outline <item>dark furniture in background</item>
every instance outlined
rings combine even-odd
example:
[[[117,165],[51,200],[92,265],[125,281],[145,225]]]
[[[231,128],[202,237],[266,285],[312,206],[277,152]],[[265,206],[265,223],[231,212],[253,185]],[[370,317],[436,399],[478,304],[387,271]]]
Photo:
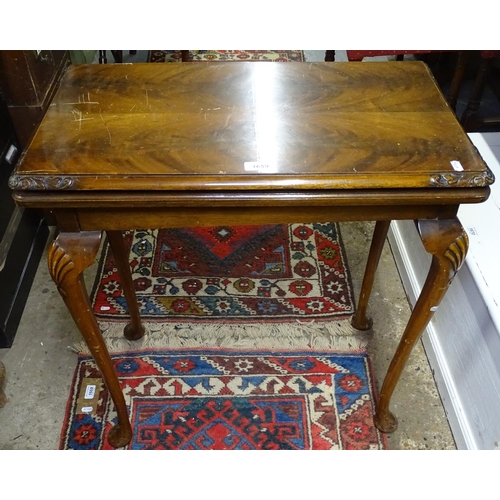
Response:
[[[115,63],[123,63],[123,51],[119,50],[111,50]],[[104,50],[99,52],[99,64],[105,64],[108,62],[106,52],[108,52]],[[181,62],[189,62],[189,50],[181,50]],[[135,55],[137,51],[133,50],[129,51],[129,55]]]
[[[26,148],[43,117],[60,80],[69,61],[66,51],[0,51],[0,348],[6,348],[12,345],[36,271],[48,237],[49,231],[41,211],[16,207],[8,183],[8,179],[21,153]]]
[[[0,91],[0,249],[0,348],[10,347],[14,339],[24,308],[49,232],[44,220],[40,211],[19,209],[15,204],[8,186],[8,179],[19,156],[19,146],[5,101]]]
[[[123,63],[123,51],[121,50],[111,50],[114,60],[117,63]],[[99,63],[101,64],[105,64],[108,62],[107,57],[106,50],[100,50],[99,53]],[[129,53],[131,55],[135,55],[137,51],[135,50],[130,50]]]
[[[500,51],[491,51],[479,51],[480,59],[471,93],[465,110],[461,118],[461,123],[465,130],[470,131],[483,128],[500,127],[500,113],[498,109],[494,112],[485,116],[480,116],[479,114],[485,91],[488,84],[490,84],[492,91],[500,103],[500,76],[497,68],[496,75],[492,70],[494,63],[500,61]],[[464,51],[468,59],[471,51]]]
[[[19,144],[22,149],[26,147],[39,124],[49,105],[62,75],[69,63],[68,51],[38,51],[34,50],[18,51],[8,51],[0,51],[0,83]]]
[[[361,61],[365,58],[380,56],[396,56],[397,61],[403,61],[406,55],[413,55],[427,63],[438,83],[450,106],[455,112],[462,126],[466,132],[487,132],[500,131],[500,51],[488,50],[463,50],[457,51],[413,50],[346,50],[348,61]],[[326,50],[325,55],[325,61],[330,62],[335,61],[335,50]]]

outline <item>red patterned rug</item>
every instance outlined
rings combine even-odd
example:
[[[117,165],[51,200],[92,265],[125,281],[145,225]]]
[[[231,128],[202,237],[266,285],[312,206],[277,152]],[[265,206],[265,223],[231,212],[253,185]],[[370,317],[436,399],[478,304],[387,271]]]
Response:
[[[360,350],[364,346],[359,332],[351,328],[348,321],[354,310],[352,287],[338,225],[334,223],[255,226],[230,226],[130,231],[125,234],[131,271],[141,315],[148,329],[147,344],[143,343],[139,347],[195,347],[201,338],[204,346],[221,345],[213,339],[225,336],[232,342],[225,347],[270,348],[332,348],[343,351]],[[112,253],[105,243],[92,295],[93,308],[105,336],[122,344],[110,345],[112,350],[124,351],[128,347],[122,336],[123,323],[129,316]],[[239,336],[246,337],[246,343],[239,341]],[[164,339],[154,343],[155,335]],[[190,343],[189,337],[196,338],[196,343]],[[166,335],[167,330],[176,334]]]
[[[124,392],[133,428],[133,439],[127,449],[212,450],[257,450],[277,449],[284,450],[387,449],[386,441],[373,424],[374,397],[368,357],[362,354],[337,354],[330,352],[265,353],[216,350],[170,351],[147,350],[113,355],[113,362]],[[67,408],[67,412],[59,449],[110,449],[106,437],[117,417],[94,361],[88,356],[80,356]]]
[[[300,318],[307,320],[327,320],[347,318],[353,311],[352,288],[347,274],[345,257],[338,226],[333,223],[319,224],[269,225],[261,226],[230,226],[151,230],[140,230],[126,233],[126,243],[129,250],[129,261],[142,318],[165,321],[215,321],[231,322],[281,321],[295,322]],[[126,319],[127,310],[113,256],[106,245],[93,294],[94,311],[99,320]]]
[[[294,61],[301,62],[305,60],[303,51],[297,50],[199,50],[195,51],[189,51],[189,61],[263,61],[286,62]],[[152,50],[149,55],[149,62],[181,62],[181,51],[169,50],[171,51]]]

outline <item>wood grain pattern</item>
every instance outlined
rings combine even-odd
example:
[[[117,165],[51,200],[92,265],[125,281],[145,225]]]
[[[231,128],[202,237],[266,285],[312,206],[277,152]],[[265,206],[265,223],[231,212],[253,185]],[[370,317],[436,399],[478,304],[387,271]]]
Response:
[[[178,65],[83,65],[70,68],[31,146],[11,182],[12,189],[43,190],[208,190],[351,189],[481,187],[489,185],[494,178],[458,123],[424,64],[420,62],[354,64],[350,63],[242,64],[197,62]],[[261,172],[245,170],[245,162],[259,162],[268,166]],[[450,161],[460,162],[463,172],[455,172]]]

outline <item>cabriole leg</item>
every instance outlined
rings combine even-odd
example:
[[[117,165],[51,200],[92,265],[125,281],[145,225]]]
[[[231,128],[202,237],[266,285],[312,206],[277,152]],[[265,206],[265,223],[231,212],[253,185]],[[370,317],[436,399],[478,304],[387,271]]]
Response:
[[[145,331],[141,321],[139,310],[128,259],[128,254],[126,249],[121,231],[106,231],[108,239],[113,254],[120,278],[123,292],[126,300],[131,320],[125,327],[124,332],[124,336],[130,340],[137,340],[143,337]]]
[[[67,233],[61,232],[48,251],[48,264],[50,273],[54,281],[86,343],[102,375],[116,409],[118,417],[118,424],[111,429],[108,435],[108,441],[112,446],[121,447],[129,443],[132,437],[132,433],[124,397],[110,357],[97,322],[93,313],[92,308],[83,279],[83,271],[94,261],[100,245],[101,232],[81,232]]]
[[[390,221],[378,221],[375,227],[363,281],[357,306],[356,311],[351,321],[352,326],[359,330],[369,330],[372,326],[372,319],[367,316],[367,310],[369,298],[372,290],[376,271],[387,235],[390,224]]]
[[[457,218],[449,220],[424,220],[418,221],[418,229],[425,248],[433,257],[426,281],[413,310],[408,323],[390,365],[382,387],[375,417],[375,423],[379,430],[386,432],[394,432],[397,427],[397,419],[389,410],[390,400],[401,374],[412,350],[443,298],[451,282],[463,263],[468,249],[468,237]]]

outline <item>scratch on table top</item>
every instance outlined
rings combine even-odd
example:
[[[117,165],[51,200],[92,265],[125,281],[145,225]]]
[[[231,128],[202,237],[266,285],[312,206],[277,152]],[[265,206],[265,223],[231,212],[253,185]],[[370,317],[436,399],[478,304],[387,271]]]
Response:
[[[74,102],[60,103],[62,105],[69,105],[88,104],[99,104],[99,102],[95,101],[91,101],[90,94],[88,91],[87,95],[83,94],[79,95],[78,98],[78,102]]]
[[[101,111],[100,110],[99,114],[102,121],[108,133],[109,137],[109,142],[111,146],[111,134],[109,129],[106,123],[103,118]]]
[[[380,104],[380,100],[384,98],[389,92],[388,91],[384,91],[382,94],[377,97],[378,105],[380,109],[384,112],[388,112],[382,104]]]
[[[74,119],[73,121],[75,121],[79,122],[79,130],[81,130],[81,123],[82,121],[86,121],[94,119],[94,117],[89,117],[85,118],[84,119],[83,114],[81,111],[74,109],[70,112],[72,112]]]

